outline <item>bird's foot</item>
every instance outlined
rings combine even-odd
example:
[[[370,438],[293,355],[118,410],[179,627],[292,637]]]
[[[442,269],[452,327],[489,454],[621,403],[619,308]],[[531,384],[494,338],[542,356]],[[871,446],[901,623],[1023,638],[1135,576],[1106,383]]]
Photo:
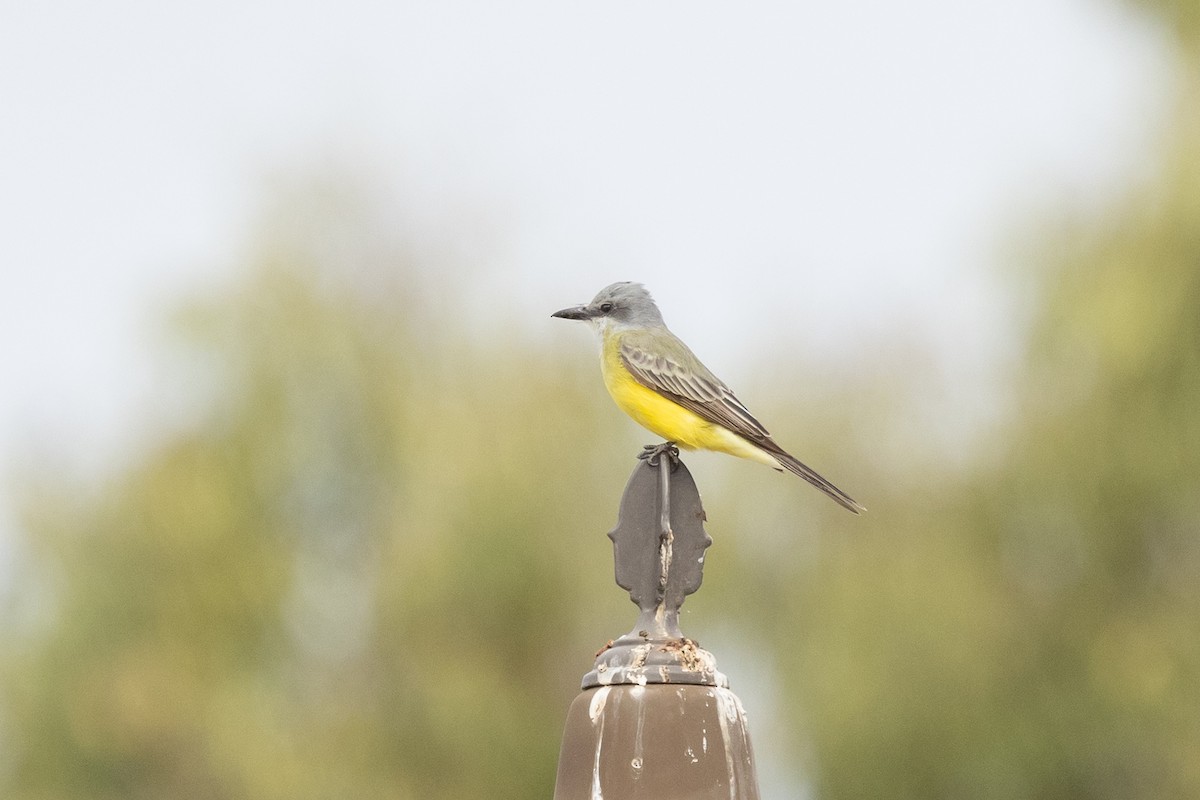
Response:
[[[646,445],[638,456],[639,459],[645,460],[652,466],[657,466],[659,462],[660,457],[665,454],[673,467],[679,463],[679,452],[678,448],[674,442],[668,441],[654,445]]]

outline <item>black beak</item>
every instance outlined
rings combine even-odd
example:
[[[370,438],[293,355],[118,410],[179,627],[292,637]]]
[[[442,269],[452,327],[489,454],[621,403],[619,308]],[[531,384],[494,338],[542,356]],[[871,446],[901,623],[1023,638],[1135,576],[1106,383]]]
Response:
[[[587,306],[580,305],[560,310],[554,313],[550,316],[557,318],[561,318],[571,320],[589,320],[591,315],[588,313]]]

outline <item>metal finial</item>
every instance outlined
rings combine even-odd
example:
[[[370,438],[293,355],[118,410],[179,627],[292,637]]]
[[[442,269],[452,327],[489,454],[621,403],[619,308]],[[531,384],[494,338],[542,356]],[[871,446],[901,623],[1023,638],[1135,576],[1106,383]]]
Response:
[[[584,687],[615,684],[680,683],[727,686],[727,679],[717,671],[712,656],[682,634],[678,625],[679,610],[686,596],[696,591],[702,582],[705,551],[713,541],[703,527],[705,516],[696,484],[672,443],[646,448],[626,487],[621,503],[617,526],[608,534],[614,544],[616,583],[627,591],[641,613],[633,630],[612,643],[598,654],[594,669],[584,679]]]

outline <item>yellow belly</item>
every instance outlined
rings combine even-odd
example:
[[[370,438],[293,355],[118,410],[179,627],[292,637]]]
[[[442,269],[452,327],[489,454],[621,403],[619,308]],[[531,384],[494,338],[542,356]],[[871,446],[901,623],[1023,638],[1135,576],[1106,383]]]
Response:
[[[603,347],[602,358],[602,372],[606,387],[619,408],[644,427],[667,440],[675,442],[680,448],[714,450],[757,461],[778,468],[778,463],[772,456],[722,426],[714,424],[641,384],[632,376],[621,361],[618,336],[607,336]]]

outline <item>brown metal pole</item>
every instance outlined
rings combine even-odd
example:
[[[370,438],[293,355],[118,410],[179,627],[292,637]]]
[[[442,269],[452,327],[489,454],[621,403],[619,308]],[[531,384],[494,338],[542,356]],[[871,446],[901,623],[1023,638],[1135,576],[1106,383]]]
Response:
[[[759,797],[756,772],[744,712],[739,700],[728,688],[694,685],[648,684],[644,687],[626,685],[592,688],[579,694],[570,707],[559,761],[555,800],[622,800],[723,799],[755,800]]]

